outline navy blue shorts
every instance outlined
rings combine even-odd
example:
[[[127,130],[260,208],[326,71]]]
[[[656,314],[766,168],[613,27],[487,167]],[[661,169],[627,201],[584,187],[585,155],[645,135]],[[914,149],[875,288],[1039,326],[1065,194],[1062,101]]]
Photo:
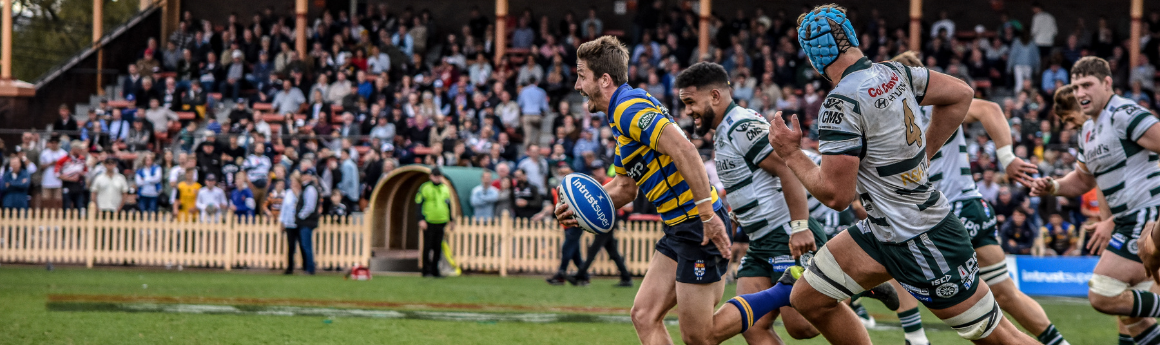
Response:
[[[655,249],[661,254],[677,262],[676,281],[681,283],[700,284],[708,284],[718,282],[727,271],[729,260],[723,258],[720,252],[712,242],[706,245],[701,246],[701,236],[703,229],[701,219],[694,218],[671,226],[667,225],[663,226],[664,236],[656,244]],[[724,209],[716,211],[716,216],[722,219],[726,229],[732,229],[731,221]],[[692,234],[696,234],[697,239],[693,241]]]

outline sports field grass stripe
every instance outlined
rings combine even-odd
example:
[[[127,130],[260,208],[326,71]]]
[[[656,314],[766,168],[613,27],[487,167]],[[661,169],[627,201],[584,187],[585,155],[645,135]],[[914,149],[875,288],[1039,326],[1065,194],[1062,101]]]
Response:
[[[284,306],[190,304],[142,303],[76,302],[46,302],[46,309],[50,311],[67,312],[118,312],[241,315],[298,316],[325,317],[329,318],[340,317],[407,319],[439,321],[484,322],[558,323],[562,322],[579,323],[619,323],[632,324],[628,315],[605,315],[583,314],[542,313],[463,312],[447,311],[357,309]],[[671,325],[677,325],[676,317],[667,317],[665,323]]]
[[[434,309],[509,312],[597,313],[628,315],[630,308],[570,306],[538,306],[483,304],[408,302],[307,299],[291,298],[233,298],[190,296],[150,296],[126,295],[48,294],[46,299],[50,302],[133,303],[195,304],[275,306],[310,306],[333,307],[368,308]]]

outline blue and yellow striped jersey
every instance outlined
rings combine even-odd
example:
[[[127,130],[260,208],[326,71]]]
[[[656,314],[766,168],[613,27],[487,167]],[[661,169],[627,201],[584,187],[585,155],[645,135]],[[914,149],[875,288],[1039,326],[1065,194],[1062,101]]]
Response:
[[[615,172],[620,175],[626,175],[634,179],[648,200],[654,204],[666,224],[674,225],[686,220],[699,217],[693,194],[684,178],[678,170],[671,157],[656,151],[656,145],[662,132],[673,120],[660,101],[641,89],[632,88],[624,84],[612,95],[606,120],[618,142],[613,164]],[[722,204],[715,188],[710,187],[714,210],[720,210]]]

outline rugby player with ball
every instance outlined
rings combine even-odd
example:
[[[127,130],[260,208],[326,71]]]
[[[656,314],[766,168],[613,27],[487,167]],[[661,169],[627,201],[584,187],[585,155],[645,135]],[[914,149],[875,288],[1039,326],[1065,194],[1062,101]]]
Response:
[[[604,187],[615,209],[636,199],[638,191],[654,204],[662,218],[664,235],[659,241],[632,307],[631,318],[642,344],[673,344],[663,320],[671,308],[676,307],[683,342],[691,344],[715,344],[730,338],[752,325],[755,319],[787,304],[792,285],[779,284],[770,289],[743,296],[713,312],[726,287],[722,277],[728,267],[730,242],[727,229],[731,229],[730,220],[716,190],[711,186],[707,173],[696,149],[658,100],[645,91],[627,86],[629,52],[615,37],[605,36],[581,45],[577,51],[577,78],[575,89],[588,98],[587,110],[592,113],[603,112],[617,142],[613,163],[616,176]],[[579,226],[572,210],[566,205],[557,204],[555,216],[565,226]],[[593,215],[580,215],[587,219],[595,219]],[[561,188],[566,195],[571,188]]]

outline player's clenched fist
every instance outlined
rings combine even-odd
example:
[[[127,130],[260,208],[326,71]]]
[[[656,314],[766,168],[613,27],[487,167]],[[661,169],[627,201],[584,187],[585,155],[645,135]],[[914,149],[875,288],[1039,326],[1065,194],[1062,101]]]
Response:
[[[1056,191],[1058,185],[1053,178],[1047,177],[1041,178],[1033,179],[1030,184],[1032,196],[1048,196],[1053,195]]]
[[[802,135],[796,114],[791,116],[791,127],[787,127],[780,111],[774,114],[770,125],[768,138],[778,155],[782,157],[787,157],[795,152],[800,151],[800,144]]]

